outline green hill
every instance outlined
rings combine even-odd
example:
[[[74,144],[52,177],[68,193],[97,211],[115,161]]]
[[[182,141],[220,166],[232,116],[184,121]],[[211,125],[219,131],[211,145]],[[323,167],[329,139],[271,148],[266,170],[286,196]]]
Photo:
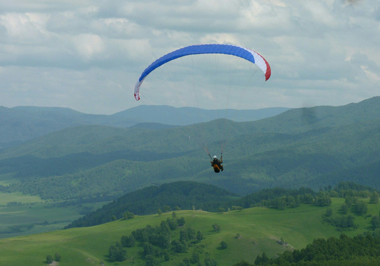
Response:
[[[329,207],[337,218],[340,215],[338,211],[345,199],[333,198],[332,205],[328,207],[318,207],[310,205],[302,205],[297,208],[288,208],[284,210],[267,209],[259,207],[221,213],[210,213],[203,211],[176,211],[177,217],[184,217],[186,222],[184,228],[193,228],[196,232],[200,230],[204,237],[199,243],[195,243],[188,247],[188,253],[178,253],[170,252],[170,260],[165,262],[163,257],[154,259],[164,265],[178,265],[186,258],[191,258],[192,254],[197,251],[202,262],[207,257],[218,262],[218,265],[232,265],[243,259],[251,263],[255,262],[255,258],[265,252],[269,258],[288,250],[303,248],[317,238],[338,237],[341,233],[331,224],[323,222],[323,217]],[[131,248],[126,248],[127,254],[127,260],[123,262],[110,262],[108,255],[110,246],[115,244],[123,236],[129,236],[134,230],[143,228],[148,225],[155,226],[172,217],[172,212],[159,215],[136,216],[132,219],[120,220],[96,226],[84,228],[75,228],[47,233],[0,240],[0,259],[1,265],[42,265],[48,255],[61,254],[59,265],[131,265],[146,265],[146,261],[142,257],[143,248],[140,244]],[[344,232],[349,236],[354,236],[369,230],[370,222],[369,215],[378,215],[380,207],[376,204],[368,204],[368,211],[366,216],[354,215],[357,229]],[[179,238],[180,228],[172,233],[173,241]],[[220,241],[226,241],[227,249],[220,249]],[[212,225],[218,224],[221,230],[219,233],[214,231]],[[280,244],[281,238],[286,244]]]
[[[181,209],[189,210],[196,206],[197,208],[216,211],[221,203],[228,202],[238,197],[232,193],[214,186],[195,182],[186,182],[182,181],[165,184],[158,186],[152,186],[129,193],[106,205],[96,211],[89,214],[73,222],[67,228],[76,227],[90,226],[112,221],[113,216],[120,219],[128,211],[138,215],[157,213],[158,209],[164,210],[165,207],[172,210]]]

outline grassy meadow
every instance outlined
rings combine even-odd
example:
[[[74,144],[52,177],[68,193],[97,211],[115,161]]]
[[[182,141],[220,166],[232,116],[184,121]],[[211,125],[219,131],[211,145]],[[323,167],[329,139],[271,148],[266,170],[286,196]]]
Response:
[[[24,195],[24,194],[20,192],[6,193],[1,193],[0,191],[0,206],[3,206],[10,202],[19,202],[22,204],[26,204],[43,202],[43,200],[38,196]]]
[[[177,217],[185,217],[186,225],[202,232],[205,237],[201,242],[189,248],[189,252],[180,254],[171,254],[170,261],[166,262],[161,258],[156,259],[163,265],[178,265],[185,257],[190,258],[194,249],[198,249],[201,253],[201,261],[206,257],[214,258],[221,265],[230,265],[244,259],[252,263],[258,255],[264,252],[270,257],[288,250],[295,248],[299,249],[304,247],[316,238],[327,238],[331,236],[338,236],[342,233],[333,226],[322,222],[322,216],[328,207],[319,207],[308,205],[303,205],[293,209],[279,210],[255,207],[238,211],[231,211],[223,213],[211,213],[198,210],[194,211],[176,211]],[[0,239],[0,264],[9,266],[16,265],[43,265],[47,255],[53,255],[58,252],[62,258],[58,265],[140,265],[145,265],[145,261],[141,259],[142,248],[139,244],[132,248],[127,248],[127,260],[123,262],[109,262],[107,249],[124,235],[129,235],[133,230],[144,227],[148,224],[152,226],[159,225],[161,221],[171,217],[171,212],[158,215],[137,216],[130,220],[118,220],[98,226],[60,230],[52,232],[4,239]],[[343,232],[348,235],[353,236],[369,230],[370,218],[355,215],[355,222],[359,227],[355,230]],[[338,210],[345,200],[334,198],[331,206],[334,216],[338,216]],[[379,205],[368,204],[368,215],[379,215]],[[218,234],[212,230],[212,225],[216,223],[222,228]],[[222,240],[226,242],[228,246],[225,250],[218,249]],[[281,238],[289,244],[285,246],[277,243]],[[178,239],[180,229],[175,231],[176,236],[171,240]]]
[[[81,217],[80,211],[86,207],[90,207],[93,209],[103,206],[104,202],[100,203],[84,204],[80,206],[59,206],[59,202],[44,201],[38,196],[25,195],[20,192],[6,193],[0,193],[0,238],[6,238],[29,234],[37,234],[37,233],[53,231],[62,229],[72,221]]]

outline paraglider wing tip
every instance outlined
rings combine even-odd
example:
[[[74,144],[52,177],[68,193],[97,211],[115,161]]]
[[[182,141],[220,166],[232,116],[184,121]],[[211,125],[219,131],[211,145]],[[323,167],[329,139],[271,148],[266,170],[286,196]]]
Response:
[[[264,72],[265,76],[265,81],[267,81],[271,76],[271,68],[269,64],[265,58],[260,54],[255,51],[251,50],[250,50],[255,59],[255,62],[262,71]]]
[[[271,76],[271,68],[269,64],[266,60],[267,59],[263,58],[265,62],[267,69],[266,67],[265,77],[265,81],[267,81]]]
[[[138,100],[139,102],[140,98],[139,93],[140,87],[142,83],[142,81],[138,81],[135,86],[134,92],[134,96],[137,102]]]

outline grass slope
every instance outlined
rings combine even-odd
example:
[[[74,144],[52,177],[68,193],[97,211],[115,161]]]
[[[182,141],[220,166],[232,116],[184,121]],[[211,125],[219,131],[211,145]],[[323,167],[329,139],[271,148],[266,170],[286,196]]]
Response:
[[[202,261],[206,255],[218,261],[218,265],[230,265],[244,259],[252,263],[256,256],[265,252],[270,257],[293,248],[303,248],[314,239],[341,235],[333,226],[322,222],[321,216],[326,212],[327,207],[318,207],[307,205],[294,209],[287,209],[282,211],[263,208],[253,208],[223,213],[209,213],[202,211],[177,211],[177,217],[185,217],[186,225],[202,232],[206,238],[198,244],[203,251],[201,257]],[[120,240],[121,235],[128,235],[134,230],[149,225],[155,226],[167,218],[171,217],[171,213],[166,213],[161,216],[156,215],[138,216],[130,220],[119,220],[102,225],[85,228],[77,228],[14,238],[0,240],[0,264],[9,266],[16,265],[42,265],[48,254],[54,255],[56,251],[63,257],[59,265],[98,265],[102,262],[106,265],[145,265],[145,261],[140,258],[139,252],[143,248],[137,247],[127,249],[128,259],[124,262],[110,263],[107,258],[109,246]],[[365,219],[365,217],[357,216],[355,221],[359,226],[358,230],[345,232],[349,237],[368,230],[370,219]],[[186,257],[190,258],[193,247],[188,253],[172,255],[170,262],[161,262],[161,265],[177,265]],[[334,213],[337,212],[344,200],[334,198],[331,207]],[[369,214],[378,215],[379,211],[379,205],[369,205]],[[214,223],[221,225],[221,233],[216,233],[211,230]],[[227,250],[219,250],[218,246],[222,240],[227,242],[228,246]],[[282,237],[288,244],[287,248],[276,243]],[[238,234],[242,235],[240,239],[234,238]]]

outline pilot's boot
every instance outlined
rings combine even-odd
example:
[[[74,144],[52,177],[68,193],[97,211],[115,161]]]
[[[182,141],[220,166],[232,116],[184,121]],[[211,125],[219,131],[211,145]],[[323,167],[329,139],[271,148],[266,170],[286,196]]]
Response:
[[[220,171],[220,169],[218,165],[214,165],[213,168],[215,173],[219,173]]]

